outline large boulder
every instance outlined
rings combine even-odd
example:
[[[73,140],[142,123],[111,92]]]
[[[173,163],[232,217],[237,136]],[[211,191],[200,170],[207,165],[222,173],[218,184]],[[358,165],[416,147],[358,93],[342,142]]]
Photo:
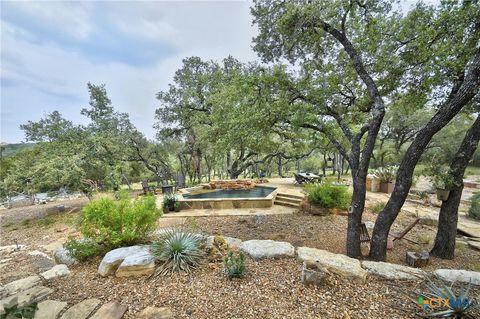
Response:
[[[154,259],[149,250],[148,246],[136,245],[137,246],[124,247],[112,250],[105,255],[99,266],[98,271],[101,276],[106,276],[115,274],[122,277],[129,276],[136,276],[150,274],[153,272],[155,266],[154,263]]]
[[[5,297],[32,287],[35,286],[41,282],[42,278],[36,275],[35,275],[27,277],[9,283],[0,288],[0,297]]]
[[[376,275],[387,279],[394,280],[409,280],[413,281],[418,280],[423,280],[426,274],[423,270],[406,266],[384,262],[364,261],[361,263],[363,268],[367,270],[368,274]]]
[[[336,254],[323,250],[306,247],[299,247],[297,250],[297,255],[298,259],[304,262],[309,266],[316,265],[316,268],[340,275],[347,278],[350,278],[363,283],[366,281],[367,271],[361,267],[360,260],[354,259],[342,254]]]
[[[480,272],[470,271],[465,270],[445,269],[438,269],[433,272],[434,275],[443,280],[451,282],[455,282],[470,283],[474,285],[480,285]]]
[[[239,247],[240,250],[248,254],[251,258],[256,259],[268,258],[287,257],[293,257],[295,253],[295,248],[290,243],[270,240],[249,240],[241,243]]]

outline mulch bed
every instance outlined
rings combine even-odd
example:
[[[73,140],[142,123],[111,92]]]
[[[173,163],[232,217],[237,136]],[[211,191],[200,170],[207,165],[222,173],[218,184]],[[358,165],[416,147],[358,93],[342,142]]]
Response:
[[[125,318],[134,318],[139,311],[147,306],[170,307],[178,318],[418,318],[416,314],[422,312],[416,304],[416,290],[425,291],[425,284],[393,282],[370,277],[366,284],[360,284],[335,276],[330,277],[325,285],[320,287],[304,286],[300,280],[301,264],[294,259],[263,260],[259,261],[247,260],[248,273],[246,278],[230,281],[223,276],[221,263],[207,263],[189,275],[179,274],[160,278],[156,281],[144,278],[102,278],[97,273],[100,257],[73,268],[70,276],[56,279],[46,284],[56,290],[50,299],[65,300],[71,305],[87,298],[99,298],[103,303],[113,300],[129,306]],[[187,221],[187,226],[209,234],[219,234],[243,239],[270,239],[290,242],[296,246],[306,246],[329,250],[335,253],[345,253],[345,232],[347,221],[345,216],[316,216],[298,214],[294,215],[268,215],[262,223],[255,224],[254,217],[229,216],[225,217],[191,218]],[[77,219],[76,213],[52,216],[54,222],[47,225],[40,220],[24,225],[19,224],[1,228],[0,245],[11,244],[15,240],[33,250],[50,241],[65,237]],[[457,250],[457,257],[452,261],[433,259],[426,270],[438,268],[461,268],[470,269],[480,262],[480,252],[465,248]],[[400,241],[388,255],[388,261],[403,264],[407,249],[428,250],[432,243],[414,247],[406,241]],[[417,225],[406,237],[413,239],[429,236],[433,242],[436,227]],[[30,257],[21,259],[15,265],[15,271],[24,275],[37,272]],[[401,214],[393,230],[400,231],[413,220],[413,216]],[[0,276],[0,282],[5,283],[17,279],[12,271],[9,276]],[[375,221],[376,215],[366,212],[363,220]],[[368,248],[365,244],[363,248],[366,255]],[[474,293],[479,294],[478,288]]]

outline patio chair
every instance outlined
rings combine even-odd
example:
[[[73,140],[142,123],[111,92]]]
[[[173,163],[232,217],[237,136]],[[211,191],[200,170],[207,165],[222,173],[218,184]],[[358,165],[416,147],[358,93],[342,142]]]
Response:
[[[296,184],[301,185],[306,183],[306,182],[305,178],[297,174],[294,174],[295,180],[294,184]]]

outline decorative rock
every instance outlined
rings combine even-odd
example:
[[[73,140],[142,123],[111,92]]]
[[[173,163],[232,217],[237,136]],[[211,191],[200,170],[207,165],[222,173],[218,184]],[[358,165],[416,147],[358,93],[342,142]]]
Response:
[[[322,285],[325,281],[328,271],[324,269],[320,269],[315,265],[311,265],[305,262],[304,262],[302,267],[301,280],[305,285],[318,285],[318,286]]]
[[[460,282],[467,283],[471,282],[474,285],[480,285],[480,272],[470,271],[465,270],[445,269],[438,269],[433,272],[434,275],[443,280],[451,282]]]
[[[420,253],[412,252],[407,252],[406,255],[406,264],[412,267],[420,268],[428,265],[429,259],[429,253],[425,251],[424,251]]]
[[[137,253],[126,257],[120,265],[117,270],[115,274],[118,278],[119,277],[140,276],[153,274],[155,267],[155,263],[154,258],[148,250]]]
[[[37,250],[29,252],[28,251],[28,255],[33,256],[39,256],[49,259],[53,259],[45,253]]]
[[[57,248],[54,252],[54,259],[56,263],[61,264],[65,264],[68,266],[72,266],[78,264],[78,261],[73,258],[70,254],[68,250],[63,247],[59,247],[61,248]]]
[[[100,300],[96,299],[87,299],[75,305],[70,308],[62,315],[60,319],[84,319],[88,317],[95,309],[100,303]]]
[[[367,229],[373,229],[375,225],[375,223],[371,221],[365,221],[365,225]]]
[[[239,249],[244,252],[248,254],[251,258],[256,259],[266,258],[287,257],[293,257],[295,253],[295,249],[290,243],[270,240],[248,240],[250,241],[245,241],[240,244]]]
[[[138,316],[137,315],[137,319],[173,319],[174,317],[173,313],[172,312],[169,308],[165,307],[158,308],[156,307],[151,307],[151,306],[142,310]]]
[[[20,291],[22,291],[32,287],[40,283],[42,279],[38,276],[34,275],[35,276],[31,276],[11,282],[0,288],[0,297],[3,297],[11,295]]]
[[[382,262],[366,261],[362,261],[362,267],[367,270],[368,273],[392,280],[409,280],[413,281],[418,280],[423,280],[427,274],[424,271],[419,269],[391,263]]]
[[[242,242],[243,241],[237,238],[229,237],[222,236],[225,240],[229,248],[238,248]],[[206,240],[205,248],[209,249],[213,248],[213,245],[215,236],[208,236]]]
[[[1,246],[0,249],[0,253],[5,254],[9,254],[14,252],[19,251],[26,249],[26,247],[27,246],[19,244],[21,245],[13,245]]]
[[[116,274],[116,276],[122,277],[129,276],[133,276],[148,275],[153,273],[155,265],[154,264],[154,259],[150,252],[148,247],[146,246],[137,245],[137,246],[124,247],[113,250],[107,253],[100,264],[97,272],[102,276],[106,276]]]
[[[336,254],[323,250],[306,247],[299,247],[297,250],[298,259],[310,265],[317,265],[317,268],[321,269],[325,269],[330,272],[364,283],[366,281],[367,271],[362,268],[359,260],[351,258],[342,254]]]
[[[61,264],[60,265],[56,265],[49,270],[42,273],[39,275],[42,277],[46,280],[54,279],[55,278],[65,276],[70,274],[70,272],[67,266],[68,265]]]
[[[9,308],[18,305],[18,308],[34,302],[38,302],[53,292],[53,289],[42,286],[37,286],[15,294],[1,300],[0,301],[0,314],[4,314],[4,309],[8,307]]]
[[[121,319],[128,308],[128,306],[119,304],[120,303],[114,302],[110,302],[108,303],[103,305],[90,319]]]
[[[124,247],[112,250],[105,255],[100,264],[98,269],[98,273],[103,276],[113,275],[117,269],[126,257],[136,254],[140,252],[143,253],[149,250],[146,247],[138,245],[136,246]]]
[[[256,215],[255,213],[254,219],[254,223],[257,225],[261,224],[266,221],[266,216],[265,214],[257,213]]]
[[[52,300],[46,300],[41,302],[37,304],[38,308],[35,314],[34,319],[56,319],[59,313],[67,306],[67,302],[64,302]]]

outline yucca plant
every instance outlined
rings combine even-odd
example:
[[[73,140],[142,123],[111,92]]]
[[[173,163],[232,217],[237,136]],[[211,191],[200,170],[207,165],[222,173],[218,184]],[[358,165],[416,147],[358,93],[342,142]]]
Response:
[[[188,232],[181,229],[169,229],[160,235],[158,239],[154,240],[150,248],[151,252],[155,259],[159,264],[153,276],[163,275],[179,271],[189,272],[198,266],[205,254],[203,250],[204,242],[204,237],[198,234]]]
[[[224,258],[224,271],[226,275],[229,279],[236,278],[242,278],[245,276],[246,270],[245,262],[245,258],[244,254],[240,252],[237,256],[231,250]]]
[[[428,287],[430,291],[422,294],[422,297],[432,300],[433,299],[440,300],[448,300],[447,309],[426,314],[425,317],[432,318],[436,318],[473,319],[474,317],[468,313],[473,309],[474,302],[473,298],[469,298],[469,294],[471,286],[470,282],[467,287],[462,287],[458,298],[452,288],[453,284],[450,287],[442,282],[442,286],[437,285],[433,282],[429,281]]]

